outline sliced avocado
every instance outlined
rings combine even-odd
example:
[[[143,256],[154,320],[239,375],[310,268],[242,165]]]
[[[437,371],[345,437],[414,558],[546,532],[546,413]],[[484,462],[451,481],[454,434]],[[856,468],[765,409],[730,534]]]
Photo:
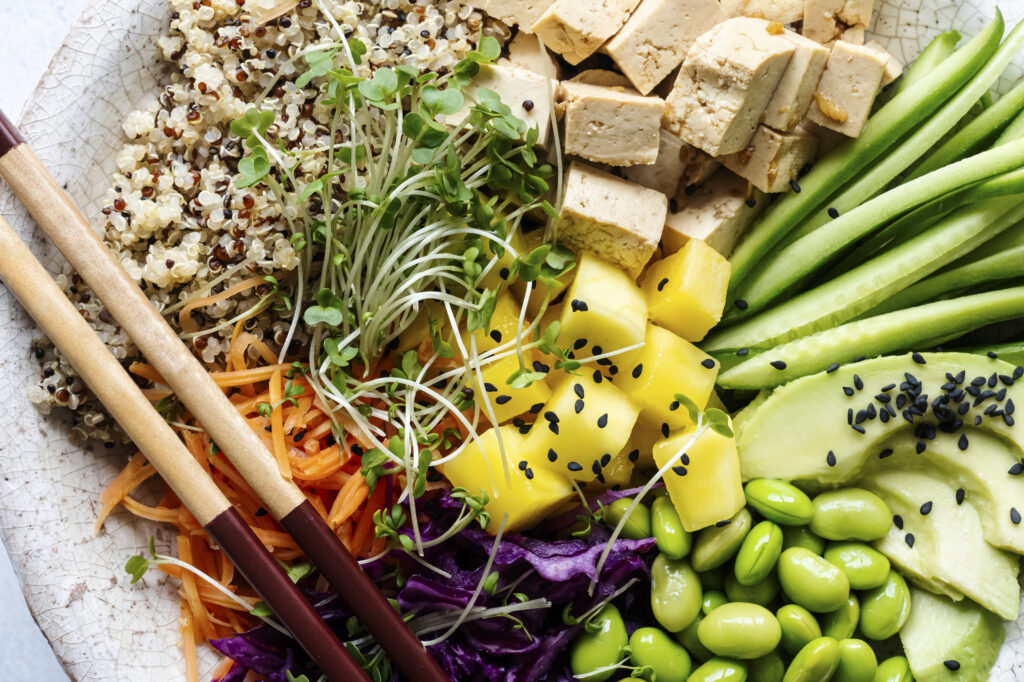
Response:
[[[915,680],[919,682],[986,682],[997,658],[1005,636],[1004,623],[994,614],[968,600],[957,603],[917,588],[911,588],[911,615],[899,634]]]
[[[1004,419],[1003,412],[1024,404],[1024,385],[1013,380],[1014,366],[990,357],[955,353],[939,353],[876,358],[796,380],[777,389],[738,425],[737,441],[744,478],[771,477],[800,481],[811,488],[833,487],[855,477],[868,457],[877,457],[893,433],[920,428],[950,429],[968,448],[971,434],[963,431],[963,424],[973,429],[976,417],[981,417],[979,428],[1011,442],[1024,427],[1015,427],[1012,415]],[[967,389],[974,390],[987,397],[979,402]],[[996,405],[997,415],[983,414],[990,405]],[[970,385],[975,379],[986,382],[981,386]],[[989,389],[988,380],[994,376],[995,385]]]
[[[980,429],[972,429],[967,432],[970,445],[966,450],[960,450],[957,443],[958,436],[938,432],[934,439],[927,441],[925,450],[918,455],[917,446],[921,439],[909,432],[901,432],[886,442],[886,457],[869,459],[866,466],[873,470],[909,469],[938,472],[955,491],[962,490],[962,499],[973,506],[980,516],[985,539],[991,545],[1024,555],[1024,524],[1012,522],[1015,510],[1024,511],[1024,465],[1020,462],[1024,454],[1019,447]]]
[[[1007,620],[1016,620],[1020,599],[1020,588],[1017,581],[1018,560],[1015,555],[993,547],[984,540],[980,518],[974,507],[966,501],[958,505],[954,487],[942,480],[942,473],[893,469],[869,473],[858,484],[877,493],[891,506],[903,510],[900,520],[885,538],[878,542],[876,547],[906,572],[908,578],[919,578],[926,585],[942,584],[962,593]],[[924,558],[908,561],[909,554],[904,547]]]

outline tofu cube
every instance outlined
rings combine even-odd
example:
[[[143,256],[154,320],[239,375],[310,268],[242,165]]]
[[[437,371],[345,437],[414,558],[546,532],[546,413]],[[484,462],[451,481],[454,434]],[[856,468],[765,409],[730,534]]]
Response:
[[[618,87],[626,89],[632,89],[632,85],[628,78],[617,72],[603,69],[585,69],[574,76],[568,81],[574,83],[581,83],[590,85],[610,87]]]
[[[548,47],[558,53],[571,64],[576,65],[595,52],[622,27],[638,4],[640,0],[556,0],[536,21],[529,30],[540,36]],[[496,3],[505,0],[492,0]]]
[[[529,34],[531,27],[542,14],[553,4],[555,0],[486,0],[484,11],[489,15],[499,20],[509,26],[518,26],[520,31]]]
[[[670,197],[675,196],[688,166],[695,155],[695,149],[673,134],[663,129],[659,133],[659,143],[657,159],[653,165],[635,166],[624,170],[623,175],[626,179],[662,193]]]
[[[565,152],[591,161],[617,166],[649,165],[654,163],[659,153],[659,132],[665,106],[664,100],[656,97],[646,97],[620,88],[596,86],[580,83],[566,82],[559,87],[559,100],[565,104]]]
[[[695,442],[691,442],[696,434],[696,427],[692,426],[656,444],[653,453],[655,462],[659,468],[672,462],[672,468],[665,474],[664,481],[670,497],[676,508],[685,530],[693,532],[731,518],[742,509],[746,502],[742,486],[738,454],[735,439],[723,436],[712,430],[707,430]]]
[[[512,114],[526,123],[528,128],[537,128],[539,133],[538,144],[546,146],[550,128],[551,106],[552,95],[557,87],[557,83],[535,72],[509,65],[480,65],[480,70],[468,90],[471,94],[480,89],[488,89],[497,93],[503,102],[510,107]],[[449,123],[459,123],[470,113],[470,104],[468,99],[462,109],[447,118]]]
[[[668,200],[665,195],[579,162],[573,162],[569,167],[559,226],[559,239],[576,252],[589,251],[619,266],[635,279],[653,254],[661,237],[667,211]]]
[[[718,363],[698,348],[670,331],[654,324],[648,324],[645,346],[631,354],[621,362],[622,368],[615,380],[615,385],[625,391],[641,409],[642,421],[654,427],[655,433],[680,429],[692,423],[687,410],[679,405],[674,395],[683,394],[703,410],[712,392],[718,373]],[[709,368],[701,363],[710,363]]]
[[[850,42],[848,38],[860,37],[859,43],[863,43],[864,31],[870,26],[875,0],[805,0],[802,31],[804,36],[822,44],[838,40],[844,40]]]
[[[744,151],[721,158],[723,165],[752,184],[760,190],[767,193],[780,193],[790,191],[792,181],[797,178],[801,170],[815,159],[818,143],[817,138],[805,132],[782,133],[765,126],[760,126],[749,146]]]
[[[536,466],[546,468],[558,474],[580,481],[600,480],[603,470],[622,449],[629,438],[639,412],[638,408],[623,392],[608,381],[596,382],[587,376],[570,377],[558,386],[539,414],[524,445],[525,451],[544,454],[538,460]]]
[[[528,529],[547,517],[575,494],[569,479],[534,463],[541,456],[533,455],[524,449],[526,438],[512,426],[489,430],[479,435],[478,441],[469,442],[461,453],[443,465],[443,472],[454,487],[461,487],[473,494],[479,494],[482,488],[489,497],[486,508],[490,515],[487,532],[496,533],[505,513],[509,515],[505,531],[513,533]],[[503,446],[508,461],[511,482],[506,481],[501,451]],[[521,468],[520,462],[526,462],[528,466]],[[501,446],[498,439],[499,432],[501,436]]]
[[[804,0],[721,0],[721,6],[729,17],[737,17],[742,16],[760,18],[785,24],[790,24],[802,20],[804,12]]]
[[[696,38],[727,18],[717,0],[643,0],[619,32],[603,46],[603,50],[610,56],[640,93],[647,95],[674,69],[682,63]]]
[[[664,126],[692,145],[715,157],[740,151],[749,143],[795,50],[793,43],[776,30],[771,22],[759,19],[740,17],[721,23],[698,38],[688,54],[667,102]]]
[[[858,137],[869,117],[886,68],[886,62],[876,51],[864,46],[838,41],[834,45],[807,116],[812,122],[851,137]]]
[[[554,55],[544,48],[537,37],[521,31],[508,43],[508,57],[499,59],[497,64],[511,66],[528,70],[543,76],[561,80],[561,67]]]
[[[881,83],[881,88],[885,88],[899,78],[903,73],[904,66],[898,59],[889,52],[878,41],[870,41],[864,46],[877,52],[886,64]]]
[[[679,211],[668,213],[662,239],[665,254],[671,254],[680,250],[691,240],[701,240],[723,256],[728,257],[741,236],[768,204],[766,196],[758,190],[751,189],[747,181],[726,170],[722,170],[709,181],[696,189],[692,196],[679,198]]]
[[[684,189],[695,188],[702,185],[718,172],[721,167],[721,162],[701,150],[691,147],[692,152],[679,186]]]
[[[585,252],[579,258],[576,277],[567,295],[560,319],[559,345],[570,350],[576,358],[584,358],[644,343],[648,316],[647,304],[641,291],[623,271],[591,254]]]
[[[702,340],[721,318],[724,309],[731,268],[725,257],[701,240],[690,240],[682,249],[651,265],[645,273],[641,286],[645,295],[651,320],[677,334],[688,341],[695,342]]]
[[[767,107],[763,121],[764,124],[782,132],[790,132],[796,128],[806,115],[829,57],[830,51],[823,46],[796,33],[786,30],[784,35],[794,43],[795,51]]]

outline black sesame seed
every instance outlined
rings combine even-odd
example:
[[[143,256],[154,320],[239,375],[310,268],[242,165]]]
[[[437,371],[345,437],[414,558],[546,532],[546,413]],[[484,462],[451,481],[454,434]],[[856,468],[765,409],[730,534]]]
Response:
[[[671,468],[675,474],[679,476],[685,476],[687,473],[687,469],[683,466],[675,466]]]
[[[891,417],[889,412],[884,410],[880,413],[879,417],[882,423],[888,423]]]
[[[1006,386],[1012,386],[1015,380],[1010,376],[1003,374],[999,375],[999,380]]]
[[[573,345],[573,350],[579,350],[583,348],[587,345],[588,341],[584,338],[580,338],[575,341]]]
[[[502,339],[502,335],[500,331],[496,330],[492,330],[489,335],[492,340],[497,343],[501,343]]]
[[[882,459],[886,458],[890,456],[894,453],[893,449],[889,448],[885,448],[879,455],[879,458]]]
[[[634,449],[628,454],[628,458],[630,461],[635,463],[639,459],[640,453],[638,449]]]
[[[733,304],[740,310],[745,310],[748,308],[748,304],[745,300],[741,299],[737,299]]]
[[[510,269],[503,267],[499,272],[499,276],[502,280],[507,281],[510,275]]]
[[[663,290],[666,285],[668,284],[669,280],[668,278],[662,278],[664,279],[660,280],[657,286],[657,289],[659,292]]]
[[[921,454],[926,451],[927,444],[923,441],[918,441],[915,447],[916,454]]]
[[[1010,414],[1012,415],[1015,411],[1015,405],[1012,399],[1008,399],[1004,407],[1005,414]]]
[[[983,420],[981,416],[980,415],[975,417],[975,426],[980,426]]]
[[[748,198],[745,203],[750,208],[754,208],[756,205],[756,200],[753,198]]]
[[[529,412],[532,414],[537,414],[543,409],[544,403],[536,403],[530,407]]]
[[[489,392],[495,392],[497,391],[497,387],[493,384],[488,382],[485,382],[484,386],[486,391]]]
[[[965,499],[965,490],[962,488],[957,488],[955,495],[955,499],[958,506],[962,505]]]
[[[865,360],[866,358],[867,357],[862,355],[857,357],[853,359],[852,363],[858,363]]]
[[[849,408],[847,414],[847,423],[852,426],[853,422],[854,414],[852,408]]]
[[[853,380],[854,386],[858,391],[863,390],[864,385],[862,379],[857,374],[853,374]]]
[[[577,312],[585,312],[589,310],[588,305],[584,301],[577,299],[573,299],[571,303],[571,307],[572,311]]]
[[[1021,514],[1015,507],[1010,509],[1010,518],[1011,522],[1015,525],[1019,525],[1021,522]]]
[[[495,398],[495,402],[499,405],[504,405],[511,401],[512,397],[508,395],[500,395]]]
[[[614,376],[618,374],[619,368],[615,365],[611,365],[608,371],[610,376]]]
[[[559,433],[559,427],[557,423],[551,422],[553,423],[549,423],[549,430],[556,435],[560,434]]]
[[[791,188],[794,192],[798,194],[802,191],[800,185],[795,179],[791,179],[789,183]]]
[[[838,218],[840,214],[838,210],[836,208],[830,207],[828,210],[828,214],[832,219],[836,219]]]
[[[631,374],[634,379],[638,379],[642,374],[643,370],[643,366],[641,362],[641,364],[636,365],[633,369]]]
[[[998,358],[998,354],[996,352],[992,351],[987,351],[987,356],[992,359],[996,359]]]
[[[840,365],[837,363],[833,363],[827,368],[826,372],[828,373],[832,373],[839,369]]]
[[[739,357],[744,357],[748,355],[749,353],[749,348],[742,348],[736,351],[736,355]]]
[[[528,467],[528,462],[524,460],[523,460],[518,463],[518,467],[521,471],[525,471]]]
[[[881,403],[889,403],[892,397],[885,393],[880,393],[875,396],[875,400]]]
[[[898,529],[902,530],[904,526],[903,520],[901,515],[897,514],[893,516],[893,523]]]
[[[778,370],[785,370],[787,365],[784,361],[777,360],[770,363],[772,367]]]
[[[1021,475],[1024,471],[1024,463],[1020,462],[1017,462],[1012,465],[1008,471],[1008,475],[1015,476]]]
[[[960,664],[957,660],[952,659],[943,661],[944,666],[948,669],[952,671],[956,671],[960,669]]]
[[[610,462],[612,458],[611,454],[607,453],[603,455],[600,460],[601,467],[607,467]]]
[[[608,414],[606,413],[599,417],[597,421],[597,426],[602,429],[606,427],[608,422]]]
[[[598,460],[594,460],[592,463],[592,472],[599,475],[601,472],[601,466]]]
[[[593,381],[598,384],[602,383],[603,377],[601,373],[600,370],[595,370],[592,376]]]
[[[989,388],[994,388],[998,382],[998,373],[993,373],[988,379],[987,383]]]
[[[717,528],[721,528],[726,526],[730,524],[731,523],[731,519],[724,519],[726,520],[721,520],[715,523],[715,527]]]
[[[913,534],[909,533],[905,535],[905,541],[908,546],[909,547],[913,548],[915,542],[915,538]]]
[[[610,366],[612,365],[612,361],[608,358],[601,358],[596,361],[598,365],[603,366]]]
[[[931,511],[933,505],[931,501],[928,501],[921,505],[920,510],[920,515],[928,515]]]
[[[856,431],[862,435],[866,433],[866,432],[863,426],[857,425],[856,424],[851,427],[852,428]]]
[[[680,457],[680,461],[685,465],[690,465],[691,461],[687,453],[683,453]]]
[[[1018,366],[1014,369],[1012,376],[1014,380],[1019,380],[1024,374],[1024,367]]]
[[[543,417],[548,421],[554,423],[559,422],[559,418],[555,412],[549,410],[544,413]]]
[[[675,411],[679,409],[680,405],[679,401],[678,401],[673,400],[669,405],[669,410],[671,411]]]
[[[1014,425],[1015,421],[1013,417],[1008,414],[1004,413],[1002,417],[1006,426],[1011,427]]]
[[[843,392],[848,396],[853,396],[855,392],[853,388],[851,387],[844,386],[843,388]]]
[[[663,436],[663,437],[667,438],[669,435],[670,430],[669,429],[669,425],[666,423],[662,423],[661,428],[661,432]]]
[[[701,362],[702,366],[707,369],[713,369],[716,365],[715,361],[711,358],[707,358]]]
[[[958,441],[958,446],[961,451],[967,450],[969,443],[968,439],[965,433],[961,435]]]
[[[964,402],[959,405],[957,409],[957,413],[961,416],[966,415],[970,408],[970,403]]]
[[[268,514],[268,512],[264,507],[260,507],[254,512],[254,516],[259,517],[260,517],[264,516]]]
[[[868,415],[866,410],[859,410],[856,414],[854,422],[857,424],[861,424],[868,419]]]
[[[574,405],[574,409],[576,414],[580,414],[584,408],[584,401],[581,399],[577,399]]]
[[[527,468],[524,473],[526,478],[531,481],[534,477],[534,473],[532,469],[528,468]]]
[[[582,465],[574,461],[570,461],[567,466],[567,469],[570,471],[577,472],[583,469]]]
[[[558,456],[556,452],[552,449],[549,448],[547,455],[549,461],[553,463],[553,462],[557,461]]]
[[[914,352],[911,357],[914,362],[918,364],[926,364],[925,358],[919,353]]]
[[[546,364],[539,361],[534,361],[532,365],[535,372],[543,373],[547,373],[550,371],[550,367]]]
[[[826,457],[826,461],[829,467],[835,467],[837,463],[837,460],[834,452],[830,451],[829,452]]]

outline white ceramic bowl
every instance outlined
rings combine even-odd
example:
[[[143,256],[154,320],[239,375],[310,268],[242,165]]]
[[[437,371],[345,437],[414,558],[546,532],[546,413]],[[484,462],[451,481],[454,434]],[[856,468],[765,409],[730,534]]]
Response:
[[[123,566],[128,557],[145,549],[149,535],[156,535],[158,545],[169,547],[172,533],[122,512],[111,515],[99,537],[92,534],[101,491],[123,465],[123,455],[94,446],[83,450],[67,441],[67,427],[59,417],[42,417],[27,399],[27,389],[37,378],[38,367],[28,349],[37,332],[5,289],[0,289],[0,387],[0,528],[33,615],[72,679],[100,682],[108,680],[175,680],[184,678],[175,587],[153,571],[139,585],[129,586]],[[92,0],[69,34],[24,112],[20,127],[44,162],[94,223],[99,225],[99,208],[124,137],[119,126],[125,115],[153,96],[168,71],[157,52],[156,39],[166,28],[170,11],[167,0]],[[879,0],[873,34],[898,57],[911,60],[935,34],[951,28],[973,35],[994,12],[995,0]],[[0,211],[55,271],[59,262],[54,250],[40,239],[27,215],[5,189],[0,187]],[[1007,640],[992,678],[1000,680],[1024,679],[1023,619],[1007,626]],[[1009,25],[1024,18],[1024,1],[1008,0],[1002,6]],[[1021,74],[1024,59],[1018,58],[999,87],[1002,91]],[[205,679],[216,658],[210,653],[201,657],[200,672]]]

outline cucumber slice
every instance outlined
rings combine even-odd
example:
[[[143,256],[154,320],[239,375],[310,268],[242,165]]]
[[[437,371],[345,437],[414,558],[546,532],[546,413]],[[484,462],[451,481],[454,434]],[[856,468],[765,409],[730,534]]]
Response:
[[[907,69],[901,80],[896,87],[896,92],[901,93],[932,71],[954,53],[957,44],[961,39],[961,34],[954,29],[940,34],[933,39]]]
[[[1024,366],[1024,342],[1016,342],[1003,344],[965,349],[964,352],[982,355],[986,355],[993,353],[1000,359],[1019,366]]]
[[[997,49],[1005,27],[1001,13],[997,9],[996,16],[981,33],[916,82],[910,85],[870,119],[859,137],[848,141],[815,165],[814,169],[801,180],[802,192],[788,194],[774,203],[756,224],[731,257],[733,289],[741,285],[751,269],[790,231],[848,181],[885,152],[950,98],[987,62]]]
[[[823,371],[833,364],[849,362],[859,357],[872,357],[918,347],[921,342],[958,333],[964,333],[993,323],[1024,316],[1024,286],[933,303],[853,322],[784,344],[744,362],[720,374],[717,383],[724,388],[757,390],[775,387],[800,377]]]
[[[877,305],[897,291],[918,281],[973,249],[976,244],[985,242],[1024,219],[1024,195],[992,199],[959,209],[925,233],[824,284],[791,299],[742,323],[715,333],[707,338],[701,346],[707,350],[771,346],[827,329],[852,319]]]
[[[995,145],[997,146],[1016,139],[1024,138],[1024,110],[1017,115],[1017,116],[1006,128],[996,141]]]

